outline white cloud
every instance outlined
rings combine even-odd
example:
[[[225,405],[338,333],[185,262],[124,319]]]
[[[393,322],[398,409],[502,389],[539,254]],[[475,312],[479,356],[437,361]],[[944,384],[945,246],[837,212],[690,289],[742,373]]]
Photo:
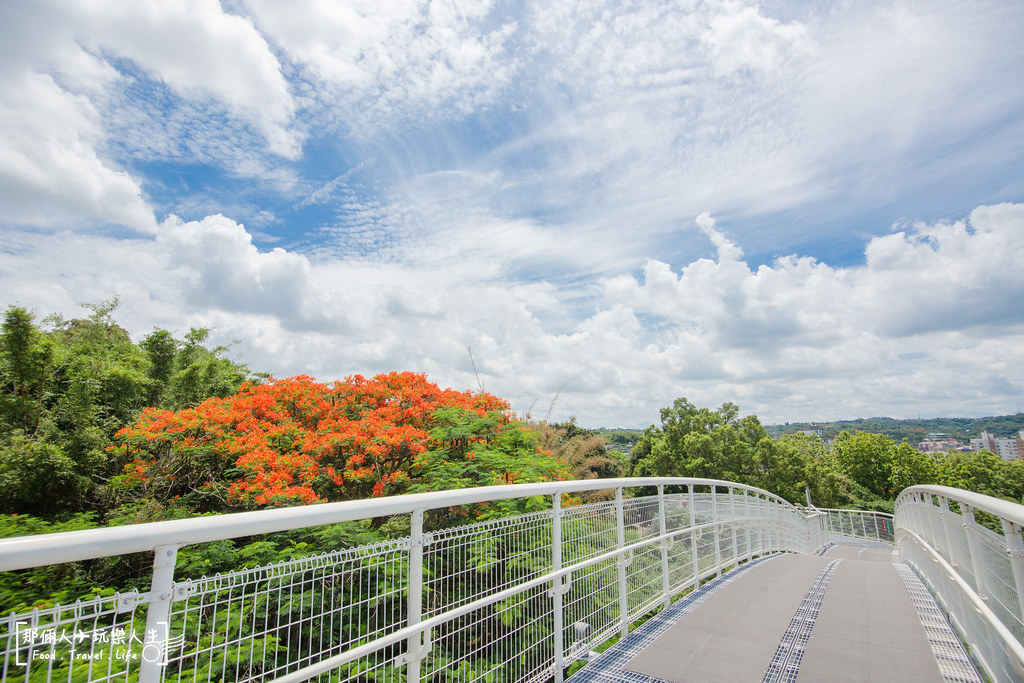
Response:
[[[0,75],[0,220],[44,226],[89,222],[113,222],[142,230],[152,230],[155,222],[151,211],[144,202],[139,182],[127,173],[110,166],[97,155],[96,148],[102,138],[98,113],[86,96],[71,94],[61,89],[50,75],[21,71],[14,73],[7,71]]]
[[[1022,206],[980,206],[968,220],[905,225],[879,236],[895,215],[966,215],[965,207],[1019,196],[1019,174],[976,180],[1020,157],[1022,13],[1014,3],[874,2],[823,8],[800,3],[674,2],[501,3],[464,0],[389,3],[143,2],[19,3],[4,5],[0,57],[0,287],[12,300],[72,315],[77,303],[122,295],[125,321],[138,335],[151,326],[211,325],[222,341],[244,339],[241,350],[254,368],[323,377],[405,368],[427,371],[444,385],[476,386],[466,347],[471,346],[488,390],[543,406],[560,392],[555,417],[575,413],[588,424],[643,424],[679,395],[710,406],[729,399],[770,419],[908,412],[960,405],[992,411],[1021,387]],[[792,245],[842,241],[864,245],[863,264],[841,266]],[[131,240],[63,232],[62,228],[114,224],[153,232]],[[947,201],[942,191],[976,182],[976,188]],[[841,217],[845,234],[826,231]]]
[[[716,73],[729,74],[741,69],[769,72],[779,69],[790,54],[803,52],[809,49],[806,36],[806,27],[797,22],[783,24],[777,20],[761,15],[758,7],[745,7],[739,3],[729,3],[722,7],[723,12],[710,21],[710,29],[701,35],[701,41],[707,45],[712,54]]]
[[[77,41],[91,49],[131,60],[186,98],[207,97],[224,102],[238,115],[255,120],[266,137],[270,150],[293,159],[300,153],[301,137],[290,125],[295,112],[295,106],[277,60],[262,37],[247,19],[224,12],[217,0],[189,0],[181,2],[165,2],[158,0],[105,0],[64,6],[73,23]]]
[[[138,131],[110,130],[135,104],[120,94],[128,80],[111,65],[117,60],[128,60],[187,99],[222,103],[234,114],[260,128],[271,151],[293,159],[299,152],[302,135],[290,125],[296,109],[278,63],[261,36],[246,19],[224,13],[215,0],[170,3],[148,0],[141,2],[36,3],[3,9],[5,55],[0,73],[0,219],[40,226],[115,224],[146,231],[155,230],[155,220],[143,192],[141,179],[114,162],[107,153],[121,143],[107,136],[129,133],[147,139],[146,145],[154,145],[155,130]]]
[[[436,118],[462,117],[476,108],[486,107],[516,69],[506,58],[506,42],[517,27],[514,21],[491,21],[496,11],[490,2],[475,0],[446,0],[431,2],[418,0],[384,3],[329,3],[307,0],[286,4],[262,0],[248,0],[248,4],[259,26],[297,63],[305,67],[325,90],[324,107],[339,110],[346,124],[363,134],[397,120],[415,119],[421,123]]]
[[[971,406],[972,413],[1000,413],[1012,409],[1024,385],[1024,324],[1019,303],[1024,285],[1020,260],[1024,204],[978,207],[967,222],[923,224],[870,241],[863,266],[836,267],[794,254],[753,270],[743,261],[739,248],[707,213],[698,219],[722,255],[715,259],[698,259],[679,268],[651,259],[640,276],[609,276],[587,301],[584,315],[550,282],[517,286],[434,266],[314,260],[287,250],[258,251],[244,227],[219,215],[193,222],[168,219],[154,240],[123,241],[78,235],[20,235],[0,256],[0,288],[43,313],[55,310],[74,315],[76,303],[121,295],[126,323],[138,337],[155,324],[182,331],[192,324],[212,327],[219,341],[242,340],[237,350],[254,368],[286,375],[309,372],[324,380],[396,369],[423,371],[442,384],[464,388],[478,384],[466,350],[471,347],[484,386],[541,418],[555,398],[554,420],[576,414],[583,424],[640,425],[657,420],[658,409],[682,395],[703,406],[732,401],[767,421],[948,412],[951,406]],[[46,262],[63,274],[38,292],[21,283],[45,281],[51,269],[24,264]],[[944,324],[967,314],[975,325]],[[988,300],[981,312],[966,310]]]

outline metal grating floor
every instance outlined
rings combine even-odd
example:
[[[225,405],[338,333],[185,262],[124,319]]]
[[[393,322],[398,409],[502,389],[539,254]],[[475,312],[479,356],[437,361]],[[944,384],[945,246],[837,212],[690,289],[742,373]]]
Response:
[[[982,683],[982,679],[938,605],[916,574],[909,566],[899,563],[893,564],[905,586],[924,629],[944,680],[948,683]]]
[[[625,669],[626,664],[667,631],[726,586],[738,579],[749,569],[773,558],[768,557],[743,565],[716,581],[710,582],[658,614],[571,677],[574,683],[664,683],[663,680]],[[942,678],[947,683],[982,683],[982,679],[937,604],[913,571],[906,565],[892,563],[904,586],[923,629]],[[818,574],[789,624],[763,681],[784,681],[791,683],[798,679],[802,655],[833,574],[840,560],[832,561]]]
[[[661,635],[675,625],[695,609],[747,570],[770,558],[758,559],[740,566],[717,580],[707,583],[650,619],[626,637],[598,656],[585,667],[571,676],[572,683],[664,683],[658,679],[624,669],[626,664]]]
[[[778,647],[768,670],[761,683],[796,683],[802,657],[830,581],[836,567],[843,559],[834,559],[820,573],[803,599],[796,613],[790,623]]]

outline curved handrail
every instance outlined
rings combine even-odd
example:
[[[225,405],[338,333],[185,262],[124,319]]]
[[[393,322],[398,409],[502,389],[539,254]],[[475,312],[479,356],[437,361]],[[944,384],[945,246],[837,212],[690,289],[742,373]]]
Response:
[[[338,655],[325,659],[278,679],[278,683],[296,683],[307,680],[391,645],[402,642],[410,637],[428,632],[432,629],[478,610],[526,592],[531,589],[549,584],[611,559],[625,556],[635,550],[655,545],[671,539],[714,528],[721,525],[720,520],[676,530],[654,537],[647,538],[541,575],[527,581],[434,616],[416,624],[412,624]],[[732,518],[730,523],[755,522],[758,518]],[[696,576],[698,580],[714,573],[717,568],[713,567]]]
[[[935,485],[919,485],[910,487],[901,492],[893,506],[897,511],[902,501],[914,494],[928,494],[937,495],[964,503],[977,510],[982,510],[1018,525],[1024,527],[1024,506],[1008,501],[983,494],[950,487]]]
[[[978,657],[980,664],[994,680],[1024,680],[1024,531],[1024,506],[982,494],[944,486],[920,485],[902,491],[894,505],[898,552],[902,561],[914,568],[952,617],[951,621]],[[985,527],[974,518],[978,510],[996,518],[999,523],[996,530]]]
[[[182,641],[185,621],[215,629],[222,654],[259,646],[265,636],[304,622],[315,611],[317,619],[332,619],[342,639],[308,645],[320,654],[310,659],[301,647],[285,652],[274,673],[298,680],[367,656],[382,667],[403,667],[409,683],[431,677],[440,660],[430,658],[432,629],[456,623],[445,639],[470,630],[458,620],[481,611],[505,618],[527,608],[548,620],[553,649],[539,670],[532,654],[480,664],[495,670],[508,666],[524,683],[548,676],[560,683],[563,670],[584,652],[618,633],[625,635],[631,622],[676,594],[739,565],[777,552],[813,552],[821,545],[814,516],[767,491],[735,482],[692,478],[634,478],[496,486],[261,511],[0,540],[0,568],[5,569],[155,550],[150,591],[96,598],[83,605],[46,607],[6,617],[9,632],[18,623],[42,624],[42,630],[77,629],[87,614],[93,623],[82,632],[97,633],[145,604],[144,651],[158,656],[138,662],[140,681],[160,681],[165,666],[189,667],[201,644]],[[246,569],[223,573],[230,591],[175,576],[177,548],[185,545],[377,517],[407,515],[410,535],[372,548],[357,561],[332,561],[326,574],[304,579],[306,569],[300,566],[268,579],[253,579]],[[425,511],[493,501],[543,497],[545,510],[514,516],[514,533],[493,533],[502,520],[485,520],[447,531],[458,532],[440,539],[423,528]],[[225,628],[205,611],[214,595],[221,611],[242,613],[258,598],[275,620],[254,620],[228,639]],[[563,494],[615,489],[615,500],[563,508]],[[39,644],[8,641],[8,649],[28,662],[37,651],[55,658],[56,639]],[[509,576],[493,574],[487,554],[492,543],[503,545],[502,558],[519,563]],[[531,653],[532,630],[516,627],[505,636]],[[566,639],[567,624],[586,623],[588,632],[570,643]],[[522,533],[537,545],[524,554],[510,538]],[[657,488],[657,494],[625,498],[623,489]],[[294,606],[293,590],[312,596]],[[330,596],[329,616],[323,613],[322,597]],[[473,557],[479,549],[485,564]],[[684,493],[665,493],[678,486]]]
[[[189,545],[315,526],[488,502],[548,495],[613,489],[665,486],[712,486],[746,491],[794,511],[801,511],[785,500],[762,489],[734,482],[697,478],[667,478],[647,477],[534,483],[491,486],[300,506],[76,531],[0,539],[0,572],[153,550],[159,547]]]

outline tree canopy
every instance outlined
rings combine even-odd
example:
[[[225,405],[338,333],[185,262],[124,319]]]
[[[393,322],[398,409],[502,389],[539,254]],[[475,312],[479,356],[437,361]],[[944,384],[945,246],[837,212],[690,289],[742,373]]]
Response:
[[[121,430],[115,438],[130,460],[125,486],[137,486],[158,499],[187,496],[203,510],[223,505],[279,505],[384,496],[415,490],[532,481],[566,477],[567,471],[553,456],[540,450],[534,436],[508,413],[508,403],[490,394],[439,388],[420,373],[391,372],[368,379],[358,374],[326,385],[306,376],[244,384],[236,394],[223,398],[210,398],[195,407],[177,411],[146,409],[136,423]]]

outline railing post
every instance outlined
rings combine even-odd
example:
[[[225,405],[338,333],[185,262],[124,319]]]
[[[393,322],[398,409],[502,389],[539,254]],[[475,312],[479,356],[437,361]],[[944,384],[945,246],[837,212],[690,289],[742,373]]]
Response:
[[[163,679],[163,670],[167,663],[170,613],[173,594],[173,581],[178,545],[166,545],[155,548],[144,638],[139,665],[139,683],[156,683]]]
[[[417,625],[422,619],[423,563],[424,543],[423,524],[424,510],[414,510],[410,516],[410,547],[407,589],[407,625]],[[425,649],[424,644],[426,634],[417,633],[407,638],[407,651],[405,657],[407,683],[419,683],[421,676],[421,663]]]
[[[620,633],[623,638],[628,635],[629,625],[629,616],[626,571],[628,565],[625,554],[621,551],[618,556],[618,578],[620,621]],[[625,547],[625,529],[623,495],[622,487],[616,487],[615,492],[615,501],[617,536],[618,547],[620,551]]]
[[[732,540],[732,552],[733,564],[738,566],[740,561],[738,549],[737,531],[738,525],[736,521],[737,517],[735,506],[735,497],[734,490],[731,486],[728,490],[729,500],[729,508],[731,523],[730,528]]]
[[[958,564],[953,553],[953,536],[952,527],[953,521],[952,516],[953,514],[949,507],[948,499],[943,496],[939,496],[940,512],[945,540],[945,553],[939,553],[945,555],[948,562],[955,568]]]
[[[714,548],[716,568],[716,576],[720,577],[722,573],[722,565],[720,547],[720,521],[717,500],[717,486],[712,485],[711,490],[712,512],[712,518],[714,522],[713,529]]]
[[[690,528],[691,558],[693,577],[694,581],[693,585],[695,589],[698,584],[698,578],[700,573],[699,566],[698,539],[694,528],[697,524],[696,511],[696,504],[693,484],[688,484],[688,501]]]
[[[976,537],[978,524],[975,520],[973,507],[965,504],[961,504],[962,515],[964,519],[965,528],[975,581],[975,588],[982,600],[987,600],[988,592],[987,568],[980,542]]]
[[[558,576],[552,583],[553,637],[554,659],[554,683],[562,683],[564,672],[564,638],[563,605],[564,579]],[[562,567],[562,545],[561,536],[562,516],[561,493],[557,492],[552,495],[552,571],[559,571]]]
[[[948,560],[947,553],[942,552],[940,537],[941,539],[944,535],[944,530],[941,536],[939,532],[939,527],[941,523],[941,513],[935,502],[933,495],[930,494],[926,497],[929,520],[929,529],[932,536],[927,539],[930,545],[938,551],[942,556]],[[941,496],[939,498],[941,502]]]
[[[753,527],[756,536],[756,540],[752,547],[752,560],[755,553],[754,550],[756,546],[756,554],[758,557],[762,556],[764,547],[763,540],[762,517],[760,501],[760,494],[754,491],[754,517],[756,521]]]
[[[754,522],[749,522],[744,525],[746,530],[746,561],[749,562],[754,559]],[[751,513],[751,494],[744,489],[743,496],[743,516],[748,517],[754,517]]]
[[[671,604],[671,591],[669,569],[668,551],[669,541],[663,538],[660,545],[661,557],[663,602],[667,609]],[[667,533],[667,513],[664,492],[664,485],[658,485],[659,525],[659,532],[662,537]]]
[[[875,536],[875,540],[881,542],[880,534],[878,526],[878,517],[875,513],[872,517],[874,526]]]
[[[1003,532],[1007,545],[1007,550],[1014,578],[1015,591],[1021,616],[1024,617],[1024,543],[1021,536],[1021,527],[1003,518],[1002,523]]]

